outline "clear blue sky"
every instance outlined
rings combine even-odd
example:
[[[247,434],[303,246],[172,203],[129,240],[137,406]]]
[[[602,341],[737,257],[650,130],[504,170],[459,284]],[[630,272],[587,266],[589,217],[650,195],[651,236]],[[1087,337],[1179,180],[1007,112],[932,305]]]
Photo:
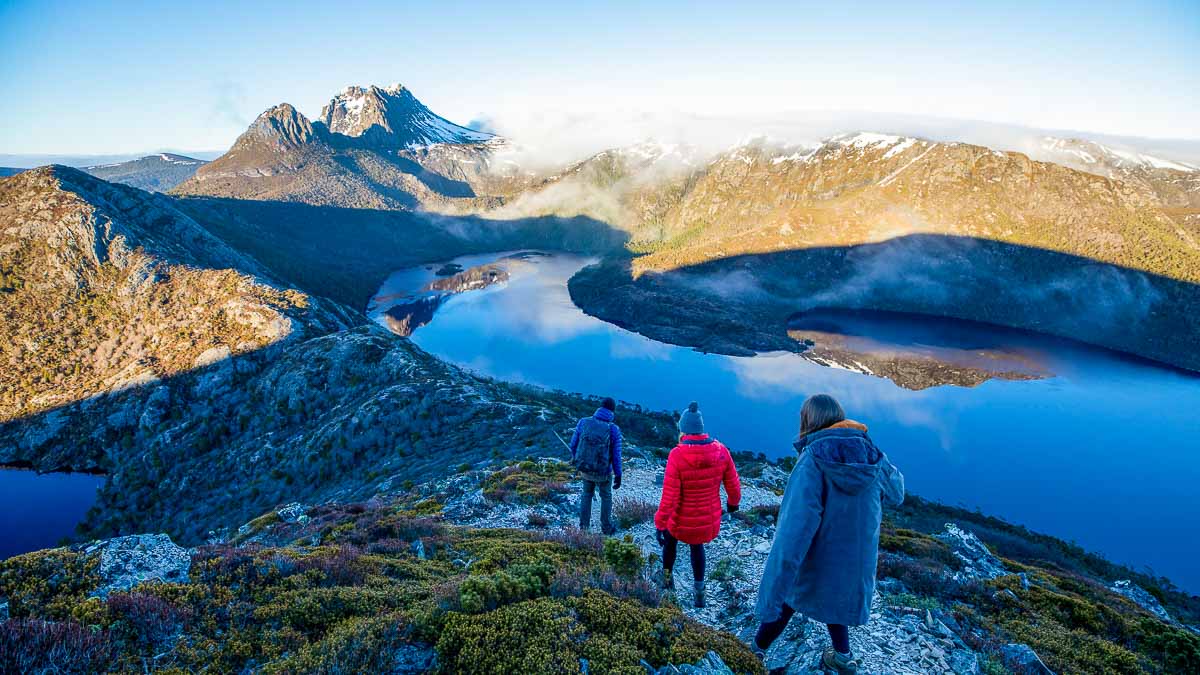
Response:
[[[403,82],[435,110],[456,121],[542,109],[565,113],[644,110],[728,114],[771,114],[801,110],[860,110],[933,115],[1149,137],[1200,138],[1200,2],[915,3],[703,3],[534,3],[388,2],[72,2],[0,0],[0,153],[92,153],[225,148],[261,110],[286,100],[313,117],[332,94],[349,84]]]

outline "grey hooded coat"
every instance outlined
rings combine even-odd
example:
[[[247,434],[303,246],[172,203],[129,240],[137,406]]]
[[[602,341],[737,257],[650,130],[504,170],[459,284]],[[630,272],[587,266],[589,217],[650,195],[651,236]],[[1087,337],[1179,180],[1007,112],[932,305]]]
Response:
[[[783,605],[826,624],[865,625],[868,621],[875,580],[883,501],[898,506],[904,498],[904,477],[867,436],[866,427],[856,422],[846,421],[801,437],[795,445],[801,456],[792,472],[783,499],[777,529],[757,597],[756,616],[763,623],[778,619]]]

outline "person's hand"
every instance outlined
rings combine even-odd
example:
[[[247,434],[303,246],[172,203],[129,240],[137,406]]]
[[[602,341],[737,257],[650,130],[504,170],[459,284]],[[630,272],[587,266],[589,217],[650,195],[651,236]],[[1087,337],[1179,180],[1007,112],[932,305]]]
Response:
[[[613,490],[620,489],[622,483],[622,475],[616,475],[613,482]]]
[[[739,510],[739,504],[728,504],[727,507],[728,513],[733,514]]]
[[[660,547],[664,547],[666,544],[668,531],[663,529],[657,529],[656,532],[656,540]]]

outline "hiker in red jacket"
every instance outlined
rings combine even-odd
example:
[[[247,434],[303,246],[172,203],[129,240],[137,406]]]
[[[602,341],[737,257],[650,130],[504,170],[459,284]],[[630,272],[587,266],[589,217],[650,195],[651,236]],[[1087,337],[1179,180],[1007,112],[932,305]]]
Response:
[[[737,511],[741,499],[740,481],[732,458],[727,448],[704,432],[704,423],[696,402],[691,402],[679,419],[680,443],[669,453],[660,503],[655,518],[658,543],[663,547],[663,588],[674,589],[672,574],[679,541],[689,545],[694,582],[695,608],[705,608],[704,580],[705,556],[703,545],[715,539],[719,532],[722,513],[719,488],[724,483],[729,513]]]

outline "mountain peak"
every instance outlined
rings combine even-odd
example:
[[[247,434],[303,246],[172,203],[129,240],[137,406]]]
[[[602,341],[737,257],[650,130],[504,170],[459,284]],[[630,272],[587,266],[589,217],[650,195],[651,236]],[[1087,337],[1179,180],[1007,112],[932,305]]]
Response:
[[[397,83],[382,88],[372,85],[366,87],[350,86],[341,91],[321,110],[320,121],[334,134],[356,139],[374,149],[395,150],[445,143],[458,144],[482,143],[495,137],[491,134],[475,131],[453,123],[434,113],[422,103],[403,85]]]
[[[289,103],[281,103],[261,113],[242,136],[238,140],[235,147],[262,142],[270,143],[278,150],[288,150],[312,142],[316,136],[312,123]]]

